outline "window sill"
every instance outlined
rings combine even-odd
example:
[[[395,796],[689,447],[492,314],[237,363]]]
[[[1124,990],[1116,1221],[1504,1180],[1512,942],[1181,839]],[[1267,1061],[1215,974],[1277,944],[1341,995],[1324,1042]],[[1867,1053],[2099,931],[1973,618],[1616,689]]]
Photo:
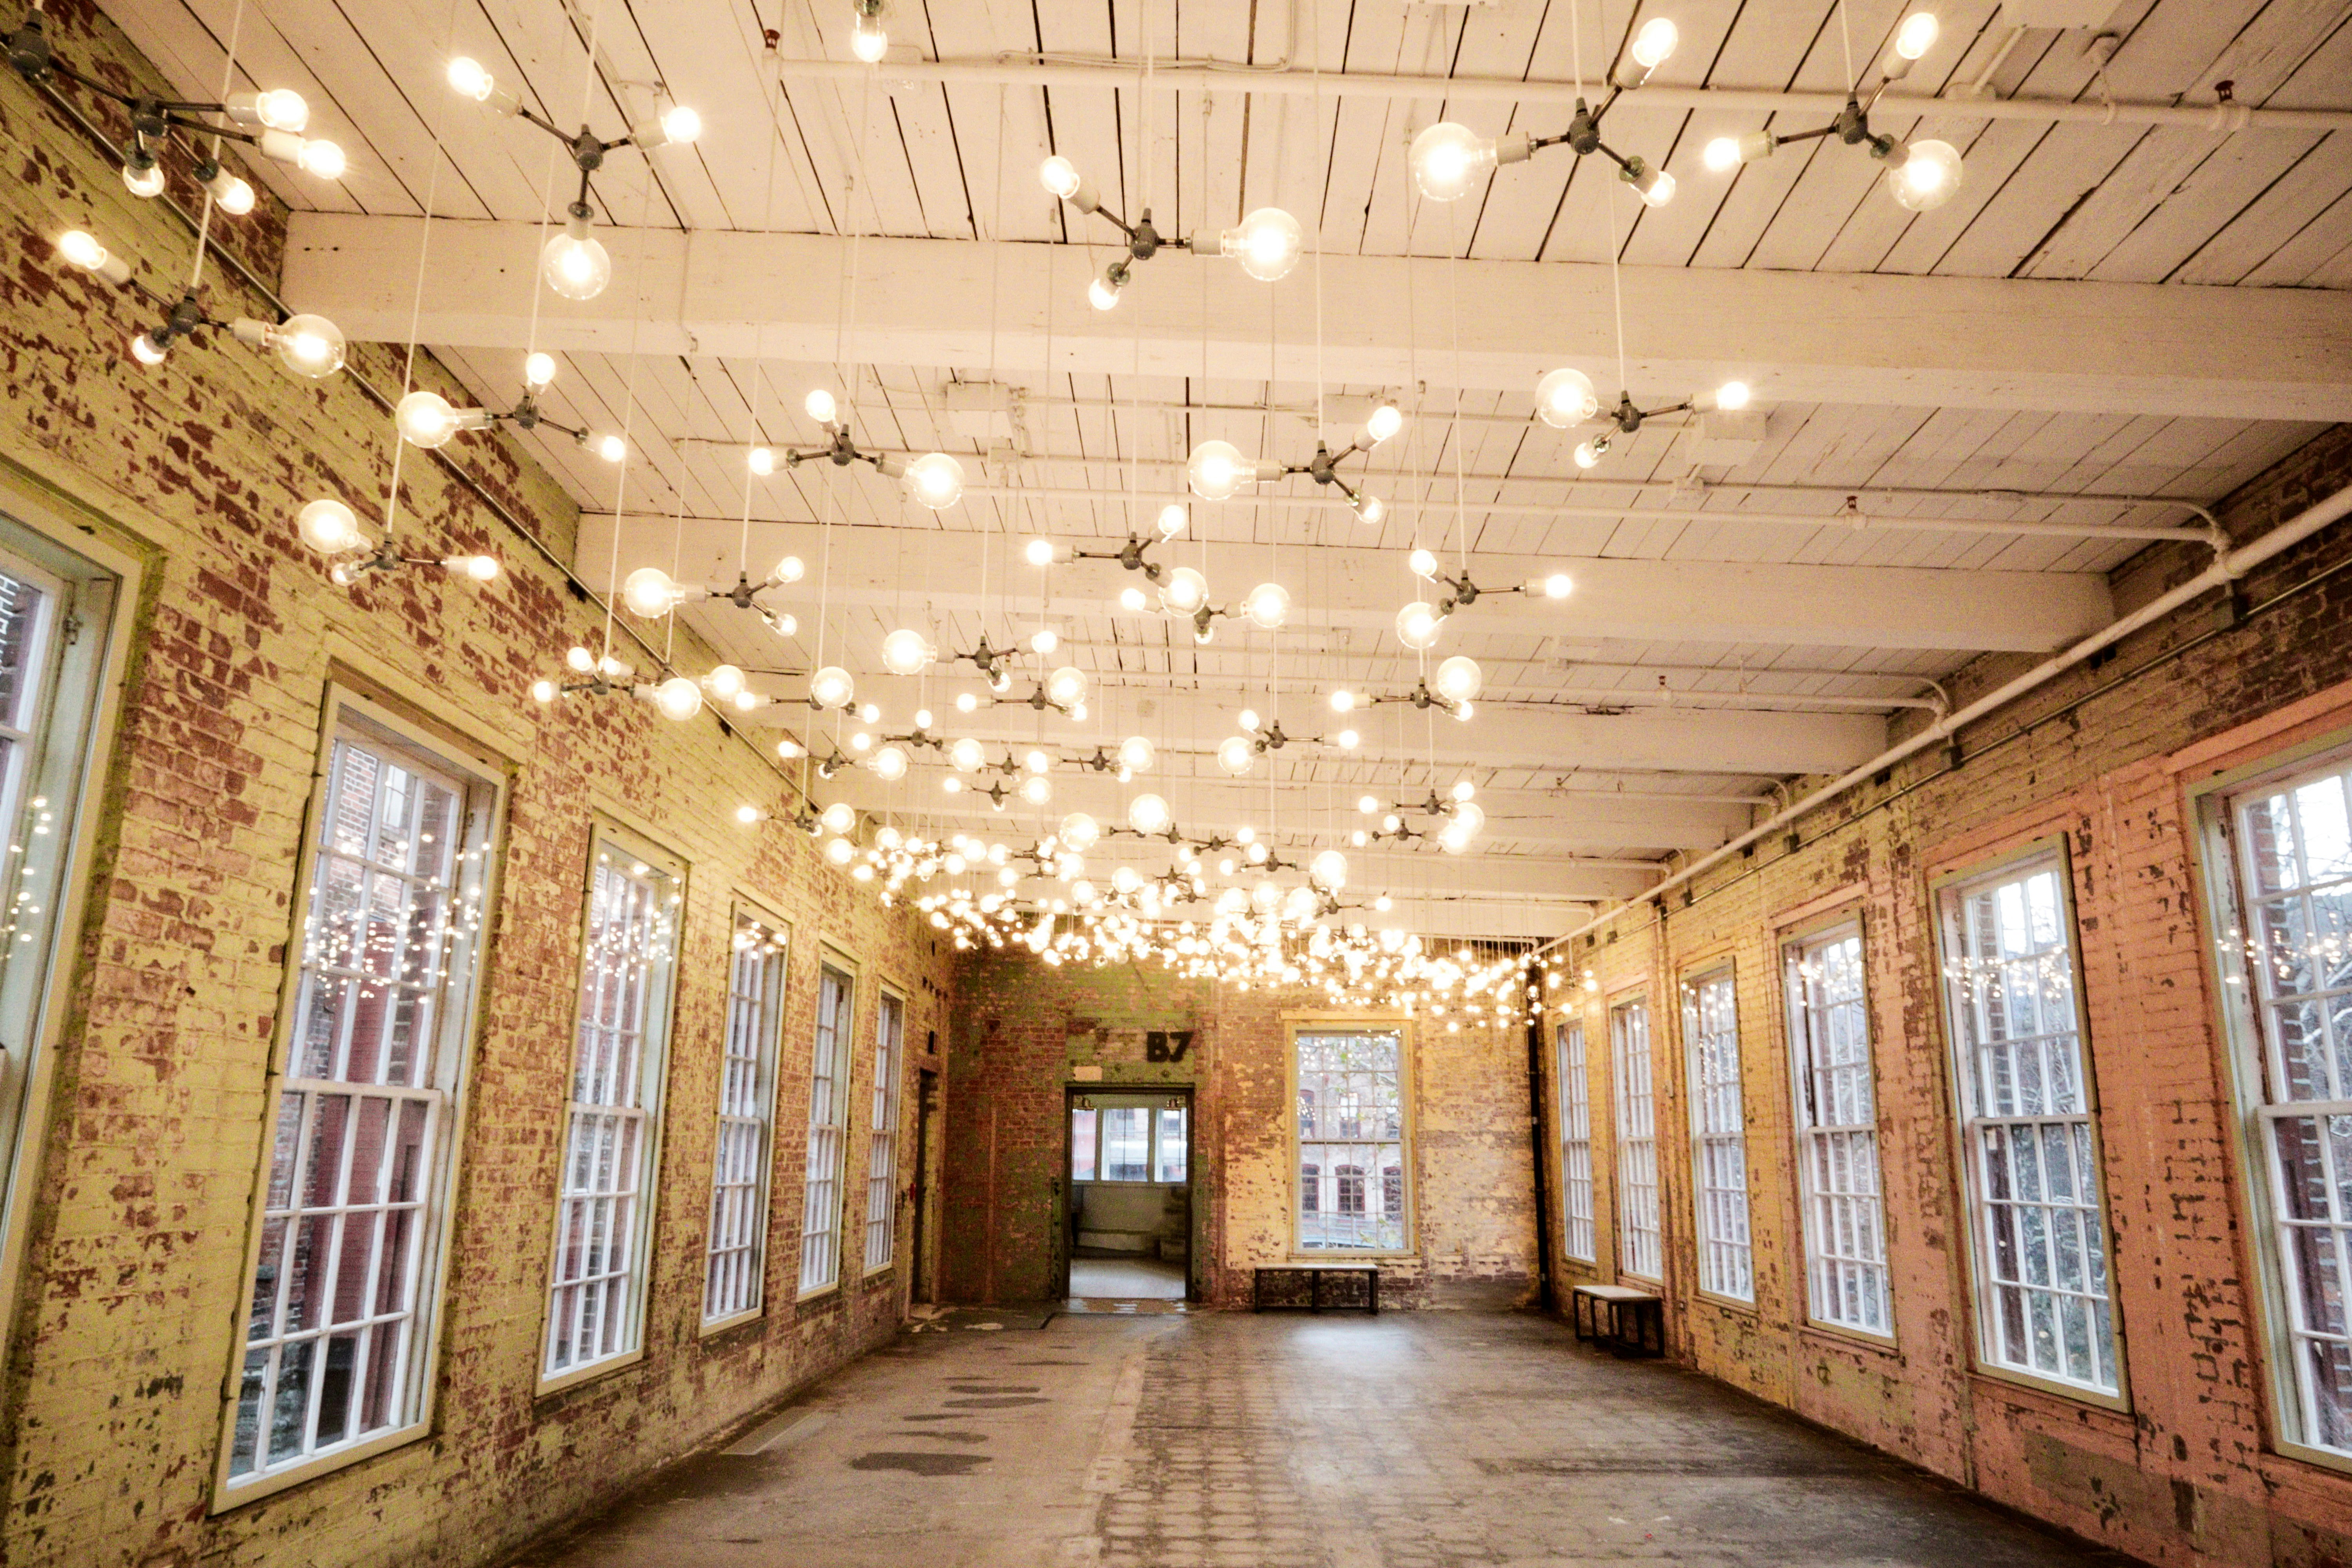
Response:
[[[2021,1395],[2036,1405],[2047,1403],[2063,1406],[2071,1413],[2074,1408],[2086,1407],[2128,1418],[2131,1407],[2126,1395],[2074,1386],[2020,1370],[1978,1362],[1970,1367],[1970,1376],[1990,1386],[1987,1393],[2000,1397]]]
[[[1881,1336],[1863,1331],[1843,1328],[1808,1320],[1798,1325],[1800,1342],[1815,1342],[1816,1347],[1863,1351],[1899,1362],[1903,1360],[1896,1340],[1891,1335]]]
[[[207,1514],[216,1516],[279,1494],[294,1487],[339,1471],[429,1436],[431,1423],[427,1419],[314,1458],[280,1471],[231,1487],[225,1478],[216,1479]]]
[[[640,1346],[595,1362],[584,1364],[551,1377],[542,1375],[533,1390],[533,1399],[545,1399],[577,1386],[593,1382],[642,1363],[646,1354],[644,1348]]]
[[[2277,1441],[2270,1458],[2339,1475],[2352,1475],[2352,1455],[2282,1438]]]
[[[841,1282],[837,1279],[831,1283],[802,1291],[794,1299],[796,1308],[824,1304],[830,1300],[838,1299],[842,1290]]]
[[[1760,1320],[1759,1308],[1754,1300],[1729,1297],[1701,1289],[1695,1292],[1696,1300],[1715,1308],[1723,1313],[1753,1321]]]
[[[877,1280],[892,1272],[896,1266],[896,1259],[893,1259],[867,1268],[861,1274],[859,1284],[863,1287],[869,1287]]]
[[[1321,1249],[1310,1251],[1292,1251],[1282,1267],[1310,1267],[1318,1263],[1358,1263],[1417,1261],[1420,1256],[1416,1250],[1408,1249],[1388,1250],[1359,1249],[1355,1250]]]
[[[761,1321],[765,1317],[766,1304],[763,1300],[760,1305],[726,1317],[703,1321],[698,1331],[698,1339],[707,1340],[728,1332],[737,1328]]]

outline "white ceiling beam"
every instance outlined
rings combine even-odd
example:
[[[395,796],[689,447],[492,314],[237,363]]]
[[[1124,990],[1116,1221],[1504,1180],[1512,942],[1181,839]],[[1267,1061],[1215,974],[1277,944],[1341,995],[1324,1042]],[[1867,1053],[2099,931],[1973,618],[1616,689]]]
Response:
[[[2106,580],[2096,574],[1484,554],[1469,563],[1485,596],[1458,613],[1465,629],[1599,638],[1879,648],[2047,652],[2103,627],[2114,617]],[[751,523],[754,561],[797,553],[814,572],[826,561],[828,602],[890,610],[919,603],[932,609],[995,610],[1045,590],[1044,572],[1024,563],[973,531],[834,526],[829,542],[816,524]],[[1261,581],[1285,582],[1293,591],[1292,624],[1392,635],[1396,613],[1412,598],[1444,596],[1403,573],[1396,552],[1336,545],[1286,549],[1221,542],[1207,548],[1212,604],[1233,605]],[[740,521],[629,517],[617,555],[622,576],[639,565],[676,566],[684,583],[732,583],[744,524]],[[1108,560],[1052,567],[1054,598],[1074,607],[1112,605],[1120,588],[1145,581]],[[583,514],[575,567],[593,587],[605,587],[615,527],[611,512]],[[1566,599],[1506,591],[1564,570],[1575,582]],[[1155,552],[1171,565],[1198,558],[1198,548],[1184,543]],[[1225,622],[1219,637],[1241,637],[1244,626]]]
[[[593,301],[548,298],[537,279],[539,225],[443,221],[434,224],[417,333],[426,344],[518,351],[532,340],[548,349],[906,365],[1034,376],[1059,372],[1258,379],[1314,380],[1318,348],[1303,327],[1270,352],[1265,292],[1226,263],[1171,251],[1140,267],[1116,312],[1082,307],[1094,252],[1086,247],[867,237],[859,250],[855,321],[843,297],[853,240],[824,236],[605,229],[615,281]],[[2335,290],[2206,288],[2003,279],[1632,267],[1622,269],[1625,317],[1640,326],[1628,372],[1637,395],[1683,395],[1739,377],[1763,400],[2316,421],[2352,420],[2352,296]],[[1418,377],[1525,394],[1545,370],[1573,363],[1612,393],[1617,380],[1610,269],[1594,265],[1336,256],[1324,258],[1322,370],[1332,383],[1398,386]],[[296,212],[289,219],[283,292],[296,309],[327,314],[353,340],[407,341],[423,225],[412,218]],[[1462,300],[1460,353],[1412,354],[1399,331],[1412,293],[1421,321],[1445,321],[1456,284]],[[1305,271],[1276,287],[1305,310]]]

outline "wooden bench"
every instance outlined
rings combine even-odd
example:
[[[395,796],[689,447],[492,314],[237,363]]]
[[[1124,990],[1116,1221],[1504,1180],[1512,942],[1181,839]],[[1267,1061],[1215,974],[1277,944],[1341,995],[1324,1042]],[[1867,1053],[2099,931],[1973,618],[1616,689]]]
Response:
[[[1591,1340],[1617,1354],[1627,1356],[1662,1356],[1664,1350],[1662,1299],[1654,1292],[1619,1285],[1586,1284],[1574,1286],[1571,1294],[1571,1326],[1579,1342]]]
[[[1318,1313],[1326,1306],[1366,1309],[1375,1316],[1380,1311],[1380,1272],[1376,1266],[1365,1264],[1308,1264],[1257,1268],[1254,1272],[1253,1311],[1261,1311],[1269,1308],[1303,1308]],[[1343,1281],[1361,1280],[1361,1290],[1342,1289],[1336,1297],[1326,1295],[1325,1279],[1333,1276]],[[1296,1300],[1301,1282],[1305,1285],[1306,1300]]]

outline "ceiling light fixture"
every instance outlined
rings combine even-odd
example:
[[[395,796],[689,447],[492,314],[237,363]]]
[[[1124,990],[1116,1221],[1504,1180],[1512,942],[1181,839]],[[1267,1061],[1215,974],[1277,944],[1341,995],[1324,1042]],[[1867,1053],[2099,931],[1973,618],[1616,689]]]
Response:
[[[1664,415],[1740,410],[1748,406],[1752,395],[1747,384],[1731,381],[1708,393],[1696,394],[1673,404],[1644,409],[1636,406],[1628,393],[1621,392],[1620,403],[1604,416],[1612,428],[1579,444],[1571,454],[1578,468],[1591,469],[1609,452],[1615,436],[1635,434],[1646,420]],[[1548,407],[1540,382],[1538,397],[1539,415]]]
[[[1178,248],[1235,259],[1245,272],[1260,281],[1276,282],[1295,268],[1305,247],[1303,231],[1297,220],[1281,209],[1269,206],[1252,210],[1235,227],[1223,231],[1213,247],[1204,234],[1185,237],[1161,236],[1154,226],[1149,207],[1131,224],[1102,205],[1100,194],[1067,157],[1057,153],[1045,159],[1039,169],[1040,183],[1049,193],[1084,215],[1102,216],[1124,236],[1127,254],[1109,262],[1089,285],[1089,299],[1097,310],[1115,309],[1135,263],[1149,261],[1162,248]]]

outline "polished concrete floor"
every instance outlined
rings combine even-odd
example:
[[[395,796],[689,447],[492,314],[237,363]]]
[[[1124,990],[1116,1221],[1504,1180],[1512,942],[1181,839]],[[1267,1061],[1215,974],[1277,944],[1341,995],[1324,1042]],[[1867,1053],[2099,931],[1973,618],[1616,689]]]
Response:
[[[1186,1294],[1186,1278],[1183,1265],[1141,1256],[1082,1252],[1071,1258],[1069,1296],[1082,1300],[1182,1300]]]
[[[1405,1312],[1374,1318],[1218,1314],[1023,1318],[960,1312],[856,1364],[734,1442],[740,1451],[693,1459],[585,1529],[525,1556],[530,1568],[985,1568],[1095,1567],[1406,1568],[1461,1563],[1529,1568],[1641,1562],[1737,1568],[2017,1568],[2120,1562],[2033,1529],[1950,1489],[1685,1373],[1579,1349],[1559,1325],[1532,1317]]]

